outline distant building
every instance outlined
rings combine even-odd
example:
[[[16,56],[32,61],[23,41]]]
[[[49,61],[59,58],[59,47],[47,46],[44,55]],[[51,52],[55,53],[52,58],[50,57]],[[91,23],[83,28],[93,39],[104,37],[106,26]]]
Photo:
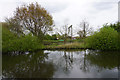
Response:
[[[120,23],[120,0],[118,3],[118,20]]]

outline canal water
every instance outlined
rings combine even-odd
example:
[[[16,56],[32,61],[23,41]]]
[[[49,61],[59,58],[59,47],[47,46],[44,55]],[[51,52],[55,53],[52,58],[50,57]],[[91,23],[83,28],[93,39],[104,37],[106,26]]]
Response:
[[[52,51],[48,50],[40,51],[32,53],[28,52],[22,53],[17,53],[3,54],[2,57],[2,72],[3,78],[118,78],[119,74],[120,64],[120,53],[115,51],[114,52],[110,51],[111,52],[106,52],[90,50],[86,49],[88,50],[83,50],[65,51]]]

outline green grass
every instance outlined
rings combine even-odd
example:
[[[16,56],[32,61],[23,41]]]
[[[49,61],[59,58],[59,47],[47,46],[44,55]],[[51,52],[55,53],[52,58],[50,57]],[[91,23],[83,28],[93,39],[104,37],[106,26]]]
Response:
[[[72,42],[74,43],[69,43],[57,45],[53,45],[45,46],[45,49],[83,49],[90,48],[86,46],[88,45],[86,44],[82,42],[83,43],[77,42]]]

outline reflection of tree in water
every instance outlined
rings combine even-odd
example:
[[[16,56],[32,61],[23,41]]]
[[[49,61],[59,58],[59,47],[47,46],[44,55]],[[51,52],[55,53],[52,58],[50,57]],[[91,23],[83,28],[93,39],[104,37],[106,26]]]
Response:
[[[87,56],[86,51],[87,50],[82,51],[65,51],[63,52],[63,56],[62,56],[56,61],[59,61],[55,63],[58,63],[55,65],[59,66],[56,68],[63,69],[64,73],[66,73],[66,74],[71,72],[71,71],[73,68],[74,67],[78,65],[79,65],[80,69],[84,71],[82,72],[88,72],[89,70],[89,63],[86,58],[86,54]]]
[[[89,72],[89,66],[90,68],[89,63],[86,58],[87,54],[85,49],[83,53],[85,54],[83,55],[85,56],[81,57],[80,62],[80,69],[84,71],[82,72]]]
[[[46,62],[45,59],[47,59],[48,55],[49,54],[44,54],[43,51],[41,51],[37,53],[33,53],[25,55],[21,55],[13,56],[3,55],[3,61],[2,59],[3,63],[2,61],[3,65],[2,63],[3,69],[2,67],[3,72],[2,73],[4,77],[13,78],[41,78],[41,77],[43,78],[52,77],[54,73],[55,69],[54,68],[53,63],[50,62]]]
[[[68,71],[72,68],[73,60],[73,54],[74,53],[70,52],[67,54],[65,50],[64,52],[64,56],[63,56],[65,60],[65,69],[63,70]]]
[[[94,66],[95,67],[98,69],[98,72],[103,70],[104,69],[109,69],[118,68],[119,71],[120,69],[120,56],[119,52],[98,52],[91,50],[84,50],[84,51],[76,55],[80,56],[78,57],[80,58],[75,61],[72,62],[79,64],[80,70],[82,70],[84,72],[90,72],[92,67]],[[77,62],[79,59],[79,63]],[[84,54],[82,55],[79,54]]]
[[[91,63],[89,64],[97,67],[100,69],[111,69],[110,70],[114,68],[118,68],[119,69],[120,68],[119,64],[120,66],[119,59],[120,56],[119,52],[89,52],[89,53],[86,57],[86,59]],[[102,70],[98,70],[100,71]]]
[[[82,51],[65,51],[63,52],[63,56],[60,57],[56,62],[57,64],[55,65],[59,66],[56,68],[63,69],[64,73],[66,73],[66,74],[71,72],[71,71],[73,68],[74,67],[78,65],[79,65],[80,69],[84,71],[82,72],[88,72],[89,70],[89,63],[86,58],[87,54],[86,55],[86,50]]]
[[[6,77],[13,78],[11,77],[18,78],[42,78],[54,77],[54,73],[55,73],[57,69],[59,73],[60,71],[62,75],[64,72],[65,74],[69,74],[75,66],[77,69],[77,67],[84,72],[90,72],[92,67],[96,67],[100,72],[103,69],[109,69],[116,68],[120,68],[119,64],[117,63],[120,62],[118,59],[120,60],[120,58],[118,58],[120,55],[118,51],[118,53],[106,52],[97,52],[90,50],[85,50],[83,51],[67,51],[59,52],[62,54],[55,53],[57,54],[51,54],[43,53],[43,51],[42,51],[35,53],[24,54],[16,55],[3,55],[3,76]]]
[[[69,51],[71,52],[67,51],[61,51],[63,52],[59,52],[62,54],[57,53],[60,55],[55,54],[57,55],[55,60],[54,56],[53,59],[55,62],[54,62],[58,71],[62,72],[66,74],[70,73],[70,72],[73,67],[72,68],[73,64],[73,61],[74,63],[73,58],[73,52]]]

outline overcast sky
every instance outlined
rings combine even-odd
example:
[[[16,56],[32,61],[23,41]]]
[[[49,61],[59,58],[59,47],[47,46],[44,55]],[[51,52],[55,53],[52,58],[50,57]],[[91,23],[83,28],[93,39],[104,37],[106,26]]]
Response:
[[[99,29],[103,24],[108,23],[113,23],[117,21],[118,21],[118,1],[120,0],[0,0],[0,21],[4,21],[5,17],[10,17],[12,16],[14,11],[15,11],[16,7],[20,6],[24,4],[28,4],[32,2],[37,2],[49,12],[53,17],[53,19],[55,23],[55,25],[59,27],[64,24],[72,24],[75,30],[75,28],[79,25],[81,21],[85,19],[86,20],[91,24],[89,25],[95,28],[93,29]]]

